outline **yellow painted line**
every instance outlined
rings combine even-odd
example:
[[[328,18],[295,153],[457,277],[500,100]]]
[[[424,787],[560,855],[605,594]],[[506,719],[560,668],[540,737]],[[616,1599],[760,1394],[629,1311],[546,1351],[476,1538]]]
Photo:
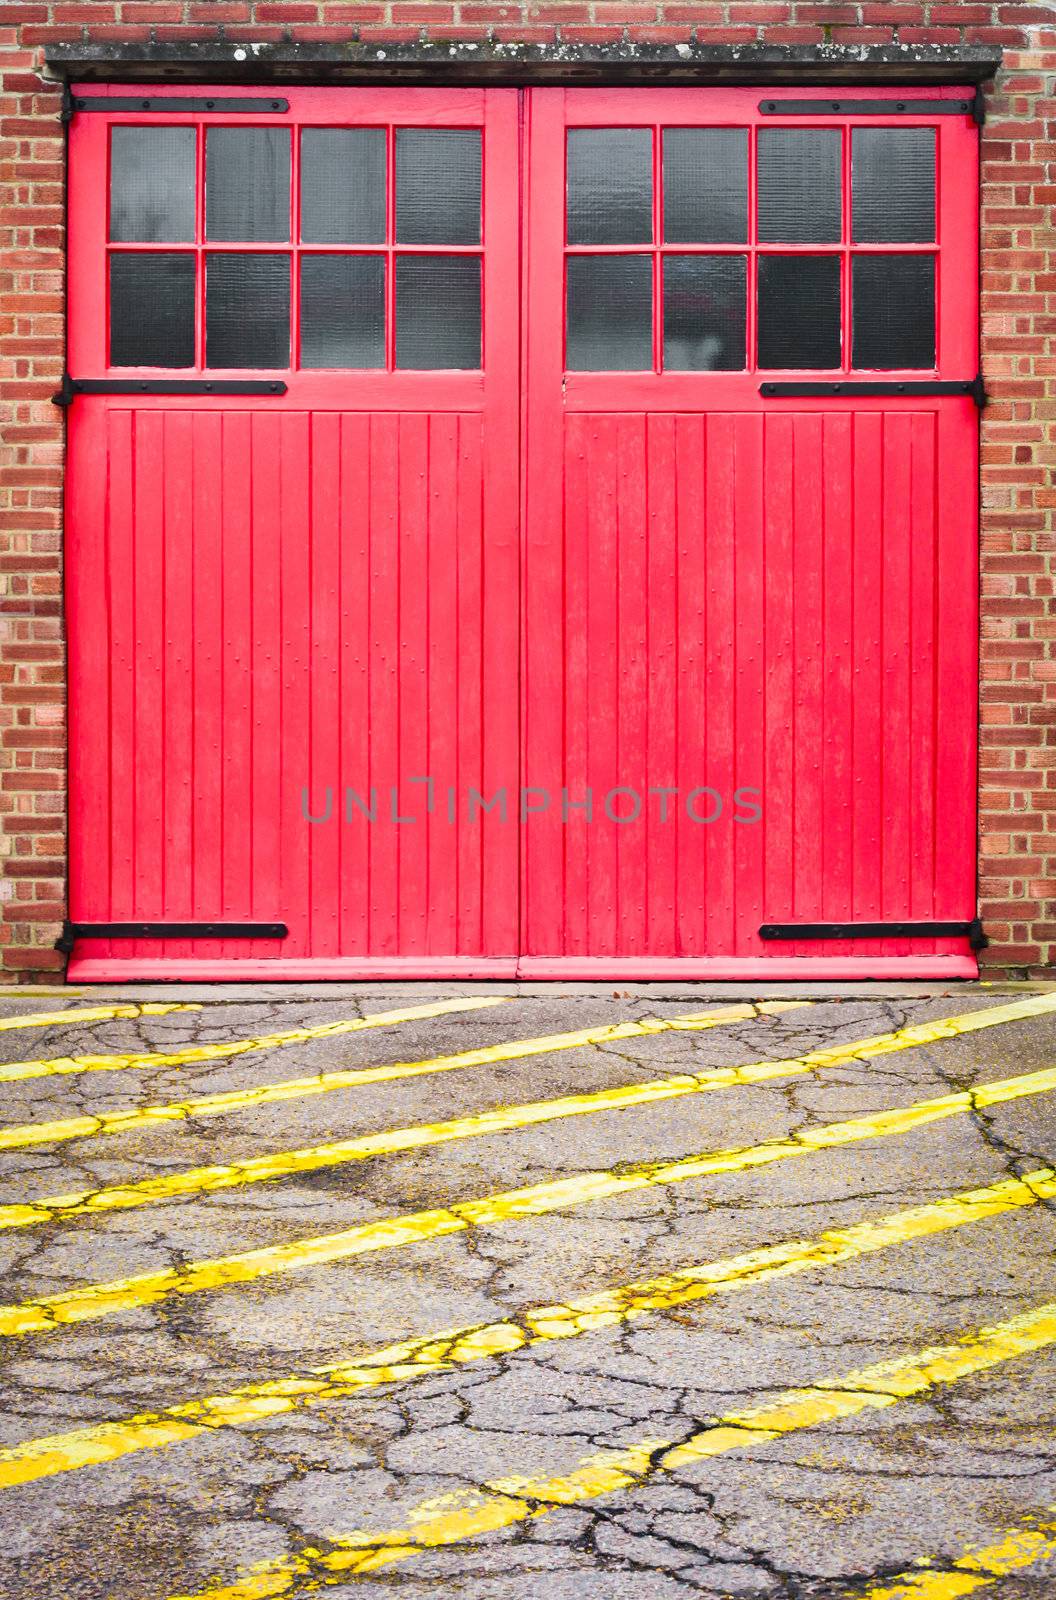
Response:
[[[0,1229],[20,1228],[120,1210],[248,1185],[469,1138],[512,1131],[570,1117],[623,1110],[711,1090],[762,1083],[817,1069],[817,1063],[770,1061],[633,1083],[599,1091],[510,1106],[430,1124],[419,1124],[291,1151],[283,1151],[230,1164],[196,1168],[159,1177],[70,1192],[23,1203],[0,1205]],[[718,1024],[714,1015],[692,1024],[696,1028]],[[664,1028],[675,1026],[675,1021],[658,1025]]]
[[[158,1016],[180,1011],[200,1011],[204,1007],[195,1003],[146,1003],[142,1004],[123,1004],[85,1008],[71,1008],[55,1012],[31,1014],[0,1018],[0,1031],[18,1030],[31,1027],[47,1027],[70,1024],[76,1025],[88,1022],[119,1018],[134,1018],[142,1016]]]
[[[809,1006],[813,1002],[775,1000],[744,1004],[672,1018],[604,1025],[563,1034],[511,1041],[440,1057],[332,1072],[246,1089],[213,1094],[150,1107],[135,1107],[43,1123],[18,1125],[0,1129],[0,1150],[128,1131],[194,1117],[221,1114],[352,1087],[503,1062],[585,1046],[676,1031],[699,1031]]]
[[[1008,1530],[1000,1540],[988,1546],[969,1550],[940,1570],[911,1570],[866,1591],[856,1590],[861,1600],[952,1600],[990,1586],[1000,1578],[1024,1571],[1044,1559],[1056,1557],[1056,1522]],[[1046,1509],[1049,1515],[1056,1513],[1056,1505]]]
[[[422,1242],[515,1219],[546,1214],[601,1199],[693,1179],[744,1170],[867,1139],[901,1133],[958,1114],[1056,1088],[1055,1068],[979,1086],[971,1091],[919,1102],[907,1107],[827,1125],[750,1147],[594,1172],[456,1203],[446,1208],[398,1215],[342,1231],[108,1282],[94,1284],[0,1308],[0,1337],[42,1332],[165,1300],[171,1295],[210,1291],[345,1259],[368,1252]]]
[[[795,1240],[550,1305],[537,1306],[498,1322],[447,1330],[371,1351],[355,1361],[333,1364],[119,1420],[103,1422],[0,1449],[0,1489],[88,1466],[105,1464],[141,1450],[162,1448],[220,1428],[245,1426],[274,1415],[344,1399],[386,1384],[411,1382],[454,1370],[462,1365],[546,1342],[576,1337],[719,1294],[752,1287],[769,1280],[834,1265],[1056,1197],[1056,1171],[1048,1168],[891,1215],[823,1232],[814,1238]]]
[[[423,1501],[410,1512],[405,1527],[394,1530],[359,1530],[330,1538],[328,1550],[309,1545],[296,1554],[258,1562],[233,1583],[175,1597],[170,1600],[258,1600],[285,1595],[301,1585],[325,1585],[410,1559],[425,1550],[459,1543],[486,1533],[542,1518],[557,1509],[640,1486],[662,1474],[691,1468],[703,1461],[868,1411],[881,1409],[1056,1343],[1056,1302],[976,1332],[958,1341],[833,1377],[727,1414],[680,1444],[662,1437],[647,1437],[628,1447],[601,1451],[583,1458],[563,1474],[545,1479],[514,1475]]]
[[[760,1062],[627,1084],[604,1090],[503,1107],[430,1124],[418,1124],[309,1147],[250,1158],[240,1162],[189,1169],[152,1178],[86,1189],[0,1206],[0,1230],[63,1221],[249,1185],[460,1140],[519,1130],[561,1119],[625,1110],[713,1090],[758,1084],[818,1070],[856,1058],[858,1046],[845,1044],[799,1058]],[[1038,1075],[1038,1093],[1056,1085],[1056,1067]],[[692,1027],[715,1025],[716,1015],[689,1022]],[[654,1025],[660,1029],[686,1024],[687,1018]],[[969,1092],[958,1110],[972,1103]]]
[[[33,1077],[157,1067],[164,1068],[232,1058],[245,1054],[321,1038],[342,1035],[416,1019],[507,1004],[513,996],[495,996],[449,999],[405,1009],[373,1014],[367,1017],[329,1023],[310,1028],[287,1030],[244,1040],[185,1047],[173,1052],[74,1056],[0,1064],[0,1082],[18,1081]]]
[[[331,1073],[147,1107],[129,1107],[110,1112],[0,1129],[0,1150],[133,1130],[141,1127],[238,1110],[361,1085],[509,1061],[557,1051],[680,1030],[693,1031],[804,1007],[812,1003],[806,1000],[775,1000],[730,1007],[663,1020],[653,1019],[601,1026],[554,1035],[513,1041],[451,1055]],[[849,1044],[820,1049],[772,1066],[781,1074],[863,1060],[1056,1011],[1056,992],[907,1027]],[[233,1053],[319,1035],[312,1029],[297,1033],[186,1052],[186,1059],[203,1060],[202,1050]],[[327,1024],[320,1032],[329,1033],[402,1020],[433,1012],[423,1007],[413,1012],[390,1013],[353,1024]],[[181,1064],[176,1055],[128,1058],[125,1065]],[[500,1004],[502,1000],[443,1003],[450,1009],[471,1004]],[[60,1067],[61,1063],[14,1063],[17,1072],[28,1066]],[[99,1067],[118,1058],[93,1058]],[[8,1069],[0,1066],[0,1082]]]

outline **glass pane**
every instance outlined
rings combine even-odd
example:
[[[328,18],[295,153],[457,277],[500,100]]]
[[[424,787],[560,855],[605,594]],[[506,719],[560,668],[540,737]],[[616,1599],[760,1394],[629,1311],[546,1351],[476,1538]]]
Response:
[[[235,242],[288,241],[290,236],[290,135],[287,129],[213,127],[207,131],[206,158],[206,235],[208,239]]]
[[[841,239],[840,149],[841,133],[837,130],[766,129],[758,134],[758,238],[764,242],[835,242]]]
[[[734,128],[665,129],[663,137],[664,239],[670,243],[737,243],[747,241],[747,177],[748,131]]]
[[[379,368],[385,365],[384,257],[378,256],[341,255],[311,255],[302,257],[300,311],[301,347],[300,363],[303,368]]]
[[[835,368],[841,364],[840,317],[840,259],[836,256],[759,255],[758,264],[758,367],[763,368]]]
[[[481,367],[481,265],[478,257],[416,256],[396,258],[396,367],[416,369],[475,369]]]
[[[862,255],[853,257],[852,280],[853,365],[857,368],[933,368],[935,364],[935,260],[931,255]]]
[[[572,244],[605,243],[640,243],[652,241],[652,132],[647,128],[569,130],[567,137],[567,239]]]
[[[481,236],[481,138],[479,130],[446,130],[402,128],[396,130],[396,240],[405,243],[478,244]]]
[[[110,260],[110,366],[186,367],[195,365],[195,256],[191,253],[116,253]]]
[[[287,254],[209,254],[206,269],[206,365],[210,367],[253,368],[287,367],[289,363],[289,320],[290,268]]]
[[[301,140],[301,238],[307,243],[384,243],[386,235],[386,135],[384,129],[360,128],[304,129]]]
[[[567,343],[566,366],[569,370],[652,370],[652,258],[646,255],[606,256],[573,256],[567,260]]]
[[[855,242],[886,242],[899,243],[932,242],[935,238],[935,131],[931,129],[857,128],[852,137],[852,237]]]
[[[747,281],[747,261],[745,256],[665,256],[664,261],[664,366],[669,370],[744,370]]]
[[[193,127],[161,128],[114,126],[111,131],[110,196],[110,239],[125,242],[194,242],[195,236],[196,133]]]

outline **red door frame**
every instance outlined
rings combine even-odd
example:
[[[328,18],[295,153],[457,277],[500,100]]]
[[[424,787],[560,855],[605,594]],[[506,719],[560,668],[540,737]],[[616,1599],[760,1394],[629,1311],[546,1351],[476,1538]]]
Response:
[[[564,132],[566,125],[760,125],[759,91],[736,88],[633,90],[296,89],[281,123],[486,125],[484,373],[274,373],[290,385],[284,407],[319,414],[341,409],[381,414],[466,410],[487,417],[481,465],[492,592],[508,599],[487,607],[481,633],[481,681],[500,684],[479,752],[484,792],[553,775],[564,666],[551,626],[565,614],[552,538],[562,521],[564,486],[560,433],[565,419],[607,413],[677,419],[714,413],[763,419],[776,408],[759,396],[759,373],[569,373],[562,371]],[[131,409],[127,397],[79,396],[71,411],[67,526],[67,606],[70,642],[71,917],[76,921],[235,918],[299,921],[293,954],[272,944],[81,942],[69,969],[77,981],[149,978],[563,977],[732,978],[975,976],[977,964],[962,940],[764,947],[751,936],[757,923],[800,912],[795,883],[767,880],[756,859],[726,944],[640,954],[598,953],[546,929],[559,882],[545,850],[555,819],[534,818],[507,831],[520,844],[522,869],[507,850],[479,862],[482,939],[472,955],[459,954],[436,923],[403,940],[397,895],[388,931],[367,955],[341,954],[348,916],[313,913],[329,878],[348,870],[349,859],[331,846],[311,852],[288,830],[277,836],[273,884],[232,895],[209,841],[199,881],[225,885],[216,901],[192,905],[180,884],[144,902],[126,861],[123,896],[99,877],[99,840],[111,839],[110,855],[128,849],[112,811],[115,790],[138,774],[109,756],[100,782],[100,724],[114,732],[129,708],[128,675],[139,674],[149,700],[159,648],[147,616],[120,631],[129,596],[113,563],[116,542],[92,468],[106,456],[108,416]],[[942,717],[929,788],[914,790],[913,806],[931,805],[940,826],[929,847],[949,862],[941,904],[897,906],[900,877],[876,891],[874,915],[969,919],[975,908],[975,726],[977,691],[977,426],[970,401],[947,397],[932,403],[939,464],[959,463],[938,496],[935,537],[943,581],[921,587],[942,623],[942,648],[930,634],[928,663]],[[926,124],[938,129],[941,238],[937,377],[963,379],[977,371],[977,140],[967,118],[898,116],[898,126]],[[135,113],[76,116],[71,130],[69,366],[75,377],[106,376],[106,127],[141,120]],[[136,413],[191,414],[202,401],[144,394],[135,401]],[[853,596],[861,615],[883,567],[868,562]],[[201,743],[218,736],[225,708],[202,702]],[[810,413],[838,418],[854,411],[853,399],[812,400]],[[895,399],[870,405],[886,415],[920,413],[921,404]],[[847,119],[821,110],[795,127],[848,126]],[[240,414],[275,413],[273,400],[238,397]],[[204,842],[177,806],[178,842]],[[901,732],[908,749],[920,734],[910,705]],[[516,112],[524,113],[524,209]],[[320,926],[330,923],[330,954],[314,954]],[[312,773],[324,782],[337,730]],[[214,111],[187,121],[247,123]],[[840,916],[861,916],[851,885]],[[774,685],[756,671],[748,683],[768,695]],[[172,85],[165,95],[200,95],[194,85]],[[900,90],[869,90],[870,99],[897,99]],[[884,820],[878,809],[870,822],[879,846]],[[333,617],[323,646],[341,644]],[[768,779],[784,758],[766,751]],[[177,635],[176,668],[190,666]],[[862,728],[855,748],[870,767]],[[797,98],[824,98],[821,90],[797,90]],[[964,96],[964,90],[940,89],[932,97]],[[93,96],[128,92],[94,85]],[[230,750],[228,770],[247,753]]]

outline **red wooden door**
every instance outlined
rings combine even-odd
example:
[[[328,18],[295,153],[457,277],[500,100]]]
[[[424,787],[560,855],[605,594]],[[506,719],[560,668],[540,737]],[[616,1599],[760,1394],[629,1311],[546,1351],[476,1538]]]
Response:
[[[70,373],[105,390],[78,393],[70,408],[68,537],[71,733],[71,920],[86,927],[69,966],[73,978],[512,974],[517,952],[517,826],[471,801],[518,780],[518,333],[517,98],[514,90],[285,90],[280,100],[256,90],[169,88],[145,104],[120,87],[92,88],[71,122]],[[91,937],[92,925],[146,923],[144,939]],[[228,938],[178,938],[180,924],[231,924]],[[283,940],[245,936],[269,922],[288,925]]]
[[[859,111],[805,90],[807,110],[747,89],[517,90],[169,88],[145,101],[118,86],[83,91],[71,127],[69,588],[73,978],[119,977],[969,975],[976,965],[962,928],[974,914],[976,651],[976,410],[962,386],[976,374],[976,131],[954,89],[907,109],[881,90]]]
[[[758,89],[541,90],[532,95],[528,231],[524,782],[550,794],[523,830],[522,973],[526,976],[769,976],[976,972],[967,937],[895,937],[890,923],[964,923],[975,915],[977,413],[959,386],[977,373],[976,131],[961,90],[908,114],[903,91],[865,91],[834,106],[821,90],[800,91],[800,104],[764,99]],[[871,925],[868,936],[817,938],[824,924]],[[784,937],[764,941],[759,928],[779,924]]]

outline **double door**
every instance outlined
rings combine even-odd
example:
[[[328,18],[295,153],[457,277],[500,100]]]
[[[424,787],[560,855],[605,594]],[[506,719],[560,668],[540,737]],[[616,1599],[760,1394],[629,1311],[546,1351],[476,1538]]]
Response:
[[[70,638],[73,977],[718,976],[975,972],[965,928],[974,911],[976,651],[976,130],[952,89],[907,112],[884,90],[856,112],[817,95],[789,104],[748,89],[211,89],[134,96],[118,85],[79,95],[71,131],[68,615]]]

